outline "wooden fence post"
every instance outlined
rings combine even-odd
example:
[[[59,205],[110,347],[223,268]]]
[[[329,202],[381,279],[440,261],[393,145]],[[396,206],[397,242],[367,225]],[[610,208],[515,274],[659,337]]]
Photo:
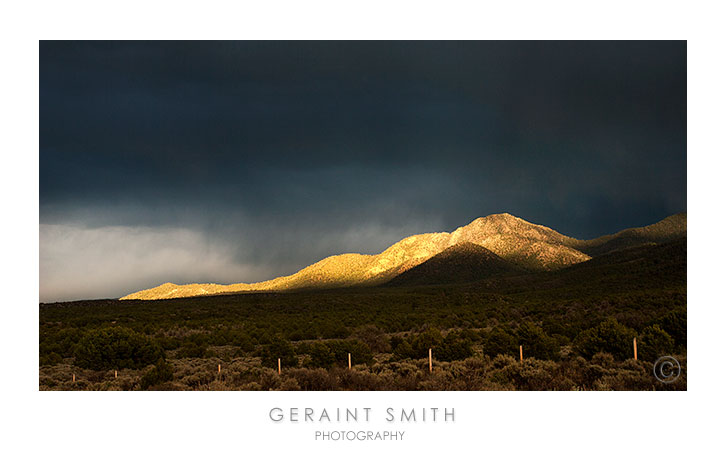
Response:
[[[117,369],[116,371],[115,369],[114,374],[115,380],[118,376],[117,373]]]
[[[280,376],[281,372],[281,360],[282,359],[278,358],[278,373]]]
[[[637,341],[636,336],[634,339],[633,337],[633,341],[634,359],[636,360],[638,359],[637,348]]]
[[[218,364],[218,375],[222,374],[221,373],[221,364]]]
[[[430,374],[432,371],[432,350],[433,349],[429,348],[429,355],[428,353],[429,361],[429,368]]]
[[[350,371],[351,367],[351,353],[348,353],[348,368]]]
[[[72,382],[75,382],[76,381],[75,372],[72,377]]]
[[[523,352],[522,345],[519,345],[520,358],[520,362],[523,362]]]

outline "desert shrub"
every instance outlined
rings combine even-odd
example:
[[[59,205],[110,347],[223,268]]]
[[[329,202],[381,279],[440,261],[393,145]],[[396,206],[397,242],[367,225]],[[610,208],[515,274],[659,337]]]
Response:
[[[453,361],[446,364],[437,364],[432,374],[427,373],[419,385],[419,389],[424,390],[502,390],[513,389],[509,386],[495,383],[489,379],[488,371],[485,363],[482,358],[477,358],[471,357],[463,361]]]
[[[480,341],[481,337],[479,333],[474,330],[470,329],[463,329],[458,332],[460,338],[466,339],[474,343]]]
[[[103,329],[92,330],[80,340],[75,351],[75,364],[83,368],[98,370],[119,369],[127,368],[138,369],[153,363],[164,357],[164,350],[151,339],[128,328],[115,327]]]
[[[544,330],[556,339],[564,339],[568,341],[578,335],[578,328],[570,324],[566,325],[560,320],[549,317],[544,317],[542,325],[541,325]]]
[[[57,331],[55,338],[58,342],[54,347],[54,351],[61,355],[63,357],[72,357],[79,341],[83,338],[84,334],[82,330],[75,328],[65,328]]]
[[[171,365],[162,359],[160,359],[153,368],[152,368],[142,376],[140,383],[140,387],[143,391],[148,389],[173,379],[173,370]]]
[[[262,390],[277,390],[281,387],[282,381],[281,375],[278,374],[275,370],[264,368],[260,373],[259,382]]]
[[[656,381],[653,376],[651,369],[651,365],[633,359],[629,359],[618,364],[612,369],[608,371],[599,379],[595,381],[594,388],[597,390],[651,390]]]
[[[282,380],[278,390],[295,391],[300,391],[301,389],[296,379],[292,378],[287,378],[283,380]]]
[[[193,365],[183,365],[181,369],[178,373],[181,377],[180,381],[186,385],[193,389],[198,390],[214,381],[217,375],[216,370],[210,365],[191,364]]]
[[[311,343],[306,350],[310,357],[310,358],[306,365],[315,368],[328,368],[332,366],[336,359],[330,348],[325,343],[319,342]]]
[[[417,387],[418,390],[432,391],[437,390],[454,390],[453,385],[453,379],[450,373],[442,369],[436,369],[432,374],[428,374],[426,378],[418,382]]]
[[[401,341],[394,343],[392,343],[393,347],[392,352],[395,359],[400,359],[413,358],[414,356],[413,350],[411,344],[407,341],[397,337]]]
[[[394,335],[389,338],[389,341],[392,351],[405,341],[404,338],[398,335]]]
[[[155,338],[155,340],[163,349],[168,350],[173,350],[177,349],[181,346],[181,342],[178,338],[163,336]]]
[[[557,376],[558,366],[554,361],[538,360],[529,357],[522,362],[513,362],[499,370],[494,372],[493,377],[495,381],[501,384],[512,384],[518,390],[550,390],[562,387],[557,387]]]
[[[198,344],[192,341],[185,341],[177,352],[176,355],[177,358],[208,358],[213,356],[213,354],[206,343]]]
[[[226,341],[230,344],[238,347],[245,352],[249,352],[254,350],[255,346],[252,338],[246,330],[242,329],[231,329],[229,333]]]
[[[515,337],[510,331],[499,326],[484,335],[482,349],[483,347],[483,353],[492,357],[498,356],[500,354],[504,354],[513,356],[518,354],[518,344]]]
[[[447,361],[463,360],[473,355],[472,342],[469,337],[462,337],[454,331],[451,331],[444,339],[442,343],[437,347],[436,354],[434,354],[438,360]]]
[[[368,345],[358,340],[333,340],[325,342],[334,357],[334,363],[342,367],[348,365],[348,354],[351,353],[351,357],[352,365],[357,364],[371,364],[373,360],[373,356],[371,350]]]
[[[281,338],[274,338],[272,342],[262,347],[259,352],[263,366],[275,369],[278,369],[278,360],[280,357],[281,363],[281,367],[298,367],[298,361],[293,346],[290,342],[286,341]]]
[[[587,360],[582,357],[573,357],[563,360],[559,364],[560,374],[569,379],[572,383],[572,389],[576,389],[587,390],[593,388],[593,382],[602,377],[606,370],[613,365],[614,361],[611,354],[603,353],[597,353],[591,361],[597,364],[589,364]]]
[[[655,362],[660,356],[672,353],[674,348],[674,341],[670,335],[657,325],[653,325],[643,329],[638,338],[638,356],[643,360]]]
[[[531,357],[544,360],[555,360],[559,358],[559,346],[557,341],[553,338],[547,335],[543,329],[530,322],[528,322],[519,326],[516,332],[516,337],[518,344],[523,346],[524,357]]]
[[[368,371],[363,371],[356,369],[338,369],[335,372],[339,388],[343,390],[354,391],[369,391],[382,390],[384,382],[379,376]]]
[[[429,349],[434,349],[440,346],[443,340],[443,338],[439,330],[435,328],[429,328],[429,329],[413,337],[412,341],[410,343],[412,347],[412,358],[427,358]]]
[[[595,353],[592,359],[592,363],[601,366],[605,368],[610,368],[614,366],[614,358],[611,354],[603,352]]]
[[[499,354],[492,360],[491,364],[494,369],[499,369],[507,367],[507,366],[516,364],[517,362],[512,356],[504,354]]]
[[[353,337],[363,342],[369,347],[371,351],[376,353],[389,352],[391,348],[390,343],[385,332],[377,326],[371,324],[357,328],[353,333]]]
[[[306,355],[310,354],[311,349],[313,345],[318,342],[301,342],[303,343],[298,343],[294,345],[294,350],[297,356],[298,355]]]
[[[341,322],[337,321],[329,321],[321,324],[319,328],[319,334],[321,338],[326,339],[344,338],[350,335],[350,330],[344,326]]]
[[[611,318],[604,321],[597,326],[581,332],[575,341],[576,346],[578,353],[590,359],[595,353],[602,352],[613,354],[617,359],[625,359],[630,357],[632,353],[633,339],[637,334],[634,330],[618,323],[615,319]]]
[[[48,354],[41,354],[39,358],[39,362],[41,366],[46,366],[55,365],[63,361],[61,355],[55,352],[52,352]]]
[[[663,330],[673,338],[674,342],[677,347],[685,347],[687,344],[687,313],[686,308],[674,310],[657,320],[656,324],[660,326]]]
[[[295,379],[300,389],[305,391],[316,390],[337,390],[337,383],[335,377],[331,376],[326,370],[321,369],[292,368],[294,369],[287,370],[285,374],[288,377]]]

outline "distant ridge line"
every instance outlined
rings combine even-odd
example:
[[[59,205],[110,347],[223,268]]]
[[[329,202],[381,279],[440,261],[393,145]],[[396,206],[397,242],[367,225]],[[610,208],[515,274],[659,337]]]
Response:
[[[337,288],[356,286],[373,286],[388,282],[457,245],[471,244],[493,254],[498,260],[481,251],[477,254],[464,254],[453,262],[440,262],[451,269],[453,279],[457,280],[457,260],[464,260],[468,267],[486,272],[492,268],[496,273],[506,272],[506,268],[536,271],[556,270],[587,261],[593,257],[623,248],[649,243],[662,243],[687,235],[687,214],[683,213],[670,216],[654,224],[643,227],[626,229],[617,233],[588,240],[581,240],[566,236],[548,227],[531,223],[506,212],[478,218],[450,233],[446,232],[419,234],[406,237],[378,254],[371,255],[352,253],[329,256],[293,274],[257,283],[240,283],[225,285],[210,283],[197,283],[181,285],[168,282],[154,288],[143,290],[124,296],[120,300],[157,300],[229,293]]]

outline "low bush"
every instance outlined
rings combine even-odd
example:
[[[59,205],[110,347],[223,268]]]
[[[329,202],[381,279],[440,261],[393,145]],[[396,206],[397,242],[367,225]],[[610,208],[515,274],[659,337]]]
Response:
[[[653,325],[643,329],[638,338],[638,356],[647,361],[655,361],[661,356],[673,353],[675,345],[674,341],[670,335],[657,325]]]
[[[353,339],[349,339],[345,340],[332,340],[325,342],[334,358],[334,364],[343,367],[348,366],[348,354],[351,354],[351,359],[352,365],[361,364],[371,364],[373,360],[373,356],[371,350],[368,345],[359,340]]]
[[[552,337],[548,336],[542,328],[532,323],[528,322],[519,326],[516,332],[516,337],[518,344],[523,346],[524,357],[533,358],[544,360],[557,360],[559,357],[559,343]]]
[[[205,343],[201,344],[198,344],[192,341],[185,341],[179,349],[176,354],[176,358],[208,358],[213,356],[212,352]]]
[[[368,346],[372,352],[379,353],[386,352],[390,352],[391,346],[386,333],[379,327],[371,324],[357,328],[353,333],[353,338],[360,340]]]
[[[173,380],[173,370],[170,364],[161,359],[155,364],[155,366],[142,376],[140,385],[141,390],[147,390],[153,387],[166,382]]]
[[[676,347],[686,347],[687,343],[687,312],[686,307],[674,310],[657,320],[656,324],[660,326],[663,330],[673,338]]]
[[[330,348],[324,343],[320,342],[316,342],[307,346],[306,350],[309,355],[309,359],[306,363],[306,366],[316,368],[328,368],[332,366],[336,359]]]
[[[436,356],[437,359],[443,361],[451,361],[467,359],[473,355],[472,340],[468,337],[464,337],[459,333],[452,331],[444,338],[442,343],[437,347]]]
[[[590,359],[594,354],[601,352],[610,353],[618,360],[623,360],[628,358],[632,355],[633,347],[633,338],[637,335],[636,331],[617,322],[616,319],[610,318],[597,326],[579,333],[575,341],[578,353]]]
[[[493,357],[503,354],[513,356],[518,355],[518,343],[513,333],[509,330],[500,326],[493,329],[484,335],[482,347],[484,354]]]
[[[281,367],[298,367],[298,359],[292,344],[291,343],[280,338],[274,338],[272,342],[265,345],[261,348],[259,352],[263,366],[275,369],[278,369],[278,358],[281,362]]]

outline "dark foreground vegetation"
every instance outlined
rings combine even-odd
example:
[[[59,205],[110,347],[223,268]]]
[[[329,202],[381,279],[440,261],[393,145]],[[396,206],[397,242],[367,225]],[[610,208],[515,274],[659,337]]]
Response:
[[[504,277],[450,286],[386,287],[293,293],[228,295],[160,301],[95,301],[40,305],[40,363],[39,386],[41,390],[686,390],[687,381],[686,245],[684,241],[634,248],[606,255],[560,271]],[[681,377],[670,385],[659,382],[653,375],[653,362],[662,355],[673,355],[682,365]],[[633,359],[633,338],[637,337],[639,361]],[[429,371],[428,350],[433,352],[433,372]],[[523,346],[524,362],[519,362],[519,346]],[[350,353],[353,367],[347,368]]]

